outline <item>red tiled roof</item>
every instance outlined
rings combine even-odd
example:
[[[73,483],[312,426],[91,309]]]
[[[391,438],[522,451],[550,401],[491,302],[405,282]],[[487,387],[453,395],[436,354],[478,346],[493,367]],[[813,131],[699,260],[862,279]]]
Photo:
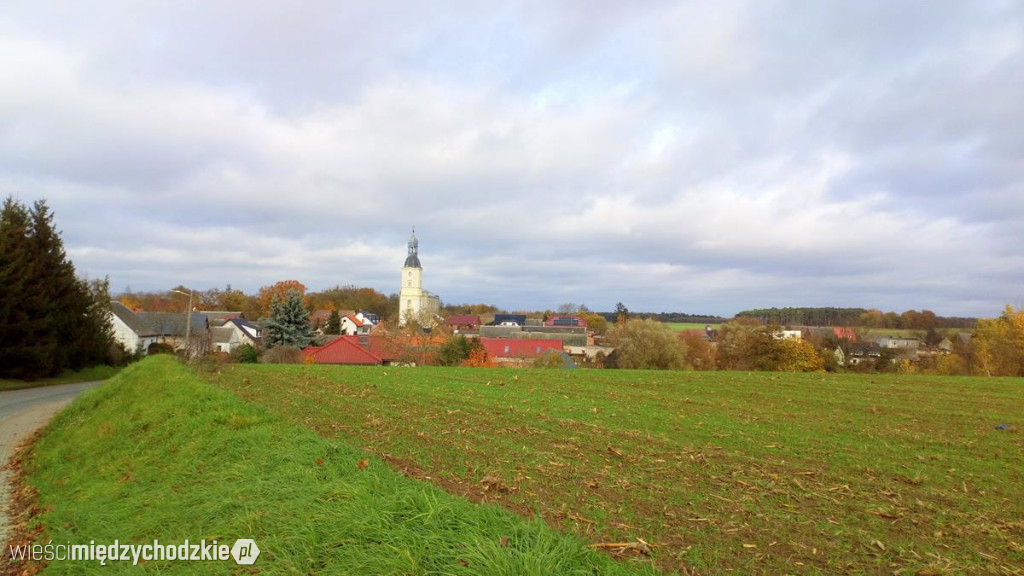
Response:
[[[360,327],[364,324],[364,322],[358,319],[356,316],[352,315],[346,315],[345,317],[351,321],[355,326]]]
[[[857,341],[856,333],[852,328],[846,327],[834,327],[833,330],[836,337],[841,339],[844,338],[849,340],[853,342]]]
[[[482,323],[479,315],[463,314],[449,316],[446,320],[446,324],[452,326],[478,326]]]
[[[302,351],[304,357],[311,357],[316,364],[378,365],[383,363],[382,358],[361,346],[356,336],[342,336],[321,347],[308,347]]]
[[[396,360],[402,357],[405,350],[400,344],[388,340],[383,337],[372,335],[368,337],[369,349],[373,354],[379,357],[384,361],[391,361]]]
[[[554,339],[527,339],[505,338],[481,338],[480,341],[489,355],[494,358],[506,358],[529,359],[537,358],[549,350],[561,351],[563,347],[562,341]]]

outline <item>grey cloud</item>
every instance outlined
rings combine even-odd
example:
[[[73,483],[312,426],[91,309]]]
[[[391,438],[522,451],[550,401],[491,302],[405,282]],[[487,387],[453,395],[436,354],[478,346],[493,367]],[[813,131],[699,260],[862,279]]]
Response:
[[[496,8],[463,1],[430,5],[307,2],[274,5],[228,2],[203,4],[14,3],[0,21],[0,46],[19,57],[0,81],[0,194],[50,198],[78,268],[140,290],[175,285],[257,287],[284,278],[298,278],[315,289],[350,282],[393,292],[409,226],[420,229],[428,287],[450,302],[489,301],[512,308],[545,308],[568,300],[608,309],[620,300],[635,309],[729,313],[752,306],[819,304],[932,308],[943,314],[991,314],[1019,296],[1024,184],[1019,102],[1024,99],[1023,9],[1013,2],[616,2],[516,2]]]

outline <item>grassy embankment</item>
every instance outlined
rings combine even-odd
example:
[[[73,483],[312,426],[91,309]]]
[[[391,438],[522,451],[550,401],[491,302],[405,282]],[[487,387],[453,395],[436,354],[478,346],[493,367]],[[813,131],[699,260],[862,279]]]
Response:
[[[149,562],[144,565],[52,562],[46,574],[116,573],[261,574],[537,574],[632,574],[652,572],[649,563],[622,564],[587,549],[577,537],[557,533],[538,520],[529,522],[498,507],[475,505],[425,483],[406,478],[369,455],[342,442],[324,439],[307,428],[292,425],[269,411],[202,382],[170,357],[154,357],[125,369],[118,377],[87,393],[55,418],[26,461],[27,482],[38,489],[42,542],[105,543],[183,542],[204,539],[232,543],[238,538],[254,538],[262,553],[252,569],[229,562],[209,563]]]
[[[320,433],[364,446],[413,476],[428,478],[452,492],[499,503],[522,513],[542,515],[549,523],[597,542],[649,541],[661,568],[706,574],[961,574],[1019,574],[1024,566],[1024,434],[995,428],[1002,423],[1024,427],[1024,381],[1005,379],[863,375],[514,370],[235,365],[209,379]]]
[[[66,371],[60,376],[32,381],[0,379],[0,391],[13,390],[82,382],[99,381],[109,379],[118,373],[122,369],[104,365],[84,369],[80,371]]]

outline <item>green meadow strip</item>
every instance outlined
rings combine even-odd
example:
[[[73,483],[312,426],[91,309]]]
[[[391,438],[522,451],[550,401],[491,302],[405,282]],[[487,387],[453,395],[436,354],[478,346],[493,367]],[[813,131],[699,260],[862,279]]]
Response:
[[[206,384],[168,357],[156,357],[127,368],[120,375],[84,395],[53,420],[26,460],[27,482],[38,490],[43,544],[113,544],[177,543],[205,541],[231,544],[244,537],[255,541],[261,552],[254,566],[238,566],[233,560],[191,562],[156,560],[133,566],[131,562],[49,562],[45,574],[133,573],[225,574],[591,575],[596,574],[654,574],[654,568],[647,562],[618,562],[591,550],[576,536],[557,533],[538,519],[524,519],[496,506],[472,504],[426,483],[407,478],[359,449],[291,424],[261,407],[246,403],[233,394]]]

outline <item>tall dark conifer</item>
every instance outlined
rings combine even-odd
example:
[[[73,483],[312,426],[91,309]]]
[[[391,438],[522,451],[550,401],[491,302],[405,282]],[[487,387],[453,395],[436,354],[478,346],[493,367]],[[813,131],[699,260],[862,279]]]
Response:
[[[109,297],[106,280],[87,282],[76,277],[73,264],[67,259],[59,233],[53,226],[53,215],[45,201],[37,201],[30,211],[12,198],[7,198],[0,213],[0,377],[31,379],[56,375],[66,369],[79,369],[105,361],[113,338],[108,313]]]
[[[34,203],[31,213],[33,228],[34,255],[39,266],[39,277],[36,282],[36,289],[46,296],[46,315],[49,326],[57,342],[49,375],[55,375],[67,368],[78,369],[85,365],[80,359],[85,330],[82,325],[87,309],[87,297],[75,275],[74,266],[67,259],[59,233],[53,226],[53,215],[45,201],[39,200]]]
[[[15,378],[33,379],[50,374],[53,369],[53,357],[57,344],[55,336],[48,324],[47,297],[44,291],[37,289],[42,277],[43,266],[36,255],[32,216],[23,205],[8,197],[4,204],[0,218],[0,375]]]

